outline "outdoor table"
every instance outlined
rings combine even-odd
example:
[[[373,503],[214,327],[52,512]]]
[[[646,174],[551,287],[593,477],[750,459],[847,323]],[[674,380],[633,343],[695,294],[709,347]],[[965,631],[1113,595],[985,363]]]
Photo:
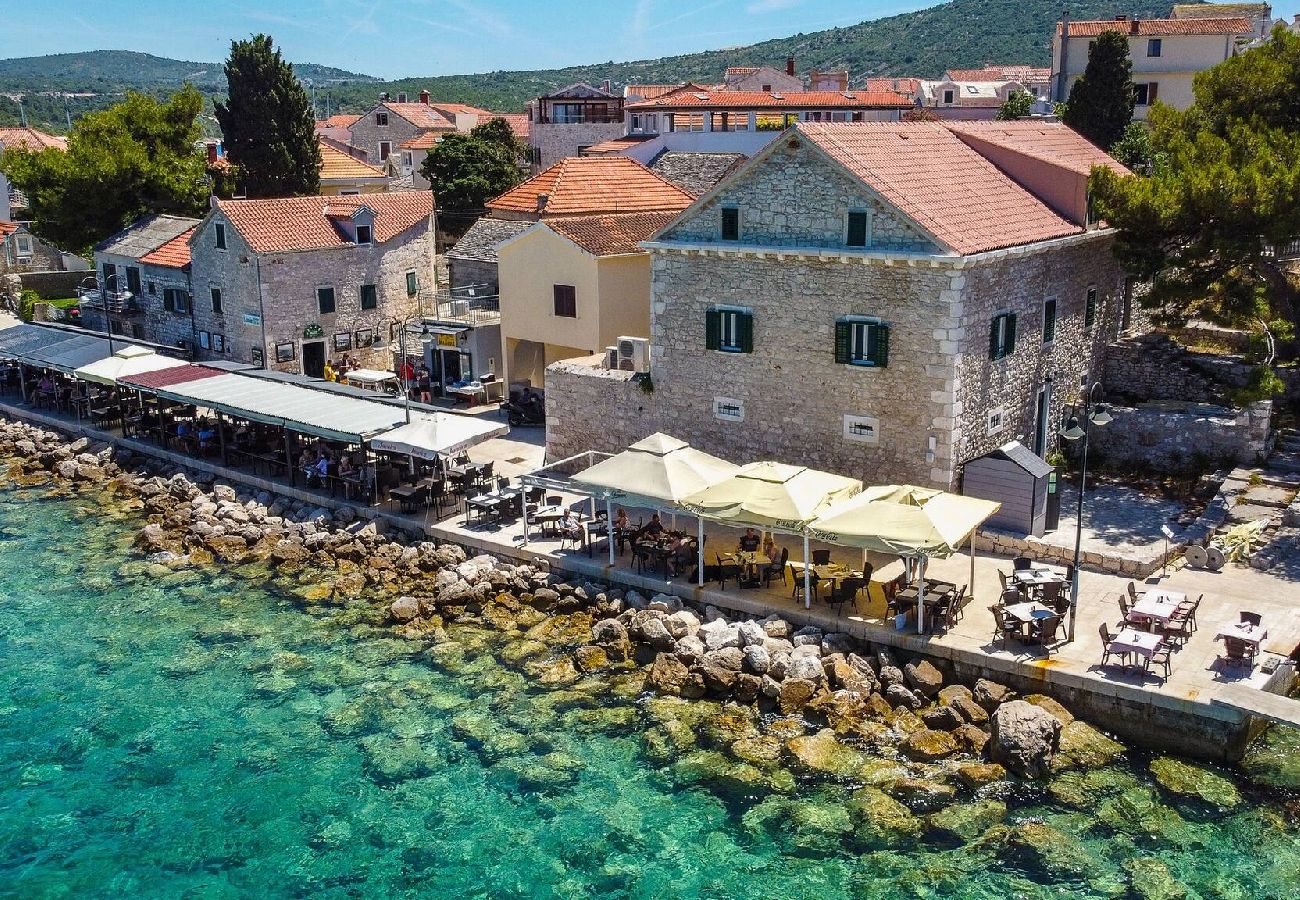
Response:
[[[1109,648],[1111,652],[1121,654],[1135,654],[1149,660],[1160,647],[1163,642],[1162,636],[1127,627],[1120,630],[1110,643]]]
[[[473,406],[480,395],[483,396],[486,402],[486,390],[483,385],[476,383],[460,387],[450,387],[446,388],[446,393],[463,399],[468,406]]]
[[[395,498],[399,501],[402,512],[414,512],[415,505],[424,489],[418,485],[406,485],[390,488],[388,493],[390,501]]]
[[[1016,621],[1022,630],[1033,622],[1059,615],[1055,610],[1040,603],[1034,602],[1021,602],[1004,607],[1004,614]]]
[[[1261,642],[1268,637],[1267,629],[1262,625],[1253,625],[1249,623],[1242,622],[1224,628],[1215,636],[1215,640],[1220,640],[1229,637],[1237,638],[1258,648]]]
[[[1177,610],[1180,603],[1187,599],[1183,593],[1168,591],[1154,590],[1148,592],[1132,606],[1130,615],[1144,618],[1150,622],[1167,622]]]
[[[552,532],[555,526],[565,515],[564,508],[556,506],[539,507],[529,518],[532,523],[537,524],[545,535],[549,527]]]
[[[1064,575],[1045,569],[1032,568],[1013,571],[1013,576],[1016,581],[1027,586],[1039,586],[1050,583],[1065,583]]]

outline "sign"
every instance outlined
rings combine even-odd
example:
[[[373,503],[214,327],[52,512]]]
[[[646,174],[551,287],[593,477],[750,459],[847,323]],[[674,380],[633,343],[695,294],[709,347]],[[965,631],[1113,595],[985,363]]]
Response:
[[[255,327],[260,327],[262,324],[262,319],[259,314],[243,313],[243,320],[244,324]]]
[[[441,347],[451,347],[453,348],[458,346],[456,335],[452,334],[437,334],[437,345]]]
[[[323,337],[324,333],[322,327],[318,324],[313,323],[304,328],[303,335],[306,338],[318,338]]]
[[[1171,541],[1175,539],[1175,535],[1171,528],[1167,525],[1162,525],[1161,530],[1166,539]]]

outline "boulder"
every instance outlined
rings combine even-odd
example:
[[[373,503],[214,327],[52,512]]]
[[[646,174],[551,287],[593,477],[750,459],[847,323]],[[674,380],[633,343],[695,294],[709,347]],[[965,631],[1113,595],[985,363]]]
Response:
[[[973,693],[974,698],[987,712],[991,713],[1002,703],[1015,698],[1015,694],[1007,687],[997,682],[982,678],[977,680]]]
[[[884,697],[893,707],[914,710],[919,709],[925,704],[917,695],[901,684],[889,684],[884,691]]]
[[[649,682],[656,689],[662,693],[675,696],[682,694],[682,689],[690,679],[690,673],[686,666],[677,659],[672,654],[661,652],[656,657],[649,676]]]
[[[667,621],[672,632],[679,637],[683,634],[693,635],[699,630],[701,623],[698,617],[693,611],[685,609],[679,609],[668,616]],[[680,634],[679,629],[683,630]]]
[[[820,645],[823,635],[822,629],[812,625],[803,627],[793,632],[792,641],[795,647],[811,644]]]
[[[803,680],[818,685],[824,678],[824,671],[820,661],[816,658],[805,656],[796,656],[791,658],[785,673],[786,680]]]
[[[980,704],[975,701],[968,691],[966,695],[959,694],[950,698],[947,704],[959,713],[965,721],[974,725],[984,725],[989,720],[989,714]]]
[[[1052,697],[1042,694],[1028,694],[1023,699],[1027,702],[1040,707],[1053,715],[1061,722],[1062,726],[1066,726],[1074,721],[1074,716],[1062,705]]]
[[[754,620],[745,620],[737,624],[737,630],[743,647],[748,647],[754,645],[762,645],[767,636],[762,625]]]
[[[735,672],[740,672],[744,661],[744,657],[740,649],[733,647],[727,647],[723,649],[707,651],[704,655],[703,662],[706,666],[711,666]]]
[[[1242,798],[1236,786],[1228,779],[1205,767],[1169,757],[1160,757],[1151,761],[1149,768],[1157,783],[1166,791],[1177,796],[1197,798],[1220,809],[1232,809],[1240,805]]]
[[[952,735],[961,749],[975,755],[983,754],[990,738],[989,733],[973,724],[964,724],[953,730]]]
[[[822,729],[815,734],[796,737],[786,741],[786,749],[799,767],[810,772],[841,777],[854,777],[868,761],[864,754],[840,742],[831,729]]]
[[[676,643],[676,655],[682,662],[688,665],[698,662],[703,659],[706,652],[704,644],[697,635],[689,634]]]
[[[1059,742],[1062,725],[1057,718],[1042,708],[1020,700],[1013,700],[999,705],[993,714],[989,748],[990,759],[1001,764],[1014,773],[1023,777],[1036,778],[1047,776],[1052,759],[1059,749]]]
[[[842,654],[846,655],[853,652],[857,648],[857,643],[851,635],[843,632],[833,632],[827,634],[822,638],[821,645],[823,655]]]
[[[609,659],[606,650],[602,647],[591,645],[584,645],[574,650],[574,660],[579,670],[585,673],[604,668],[609,665]]]
[[[954,754],[957,750],[957,745],[952,736],[945,732],[925,728],[910,733],[900,746],[901,751],[911,760],[925,762],[943,759]]]
[[[866,787],[854,792],[848,805],[855,827],[856,837],[874,849],[902,846],[911,847],[922,830],[921,821],[904,805],[878,788]]]
[[[628,641],[628,633],[626,627],[620,622],[615,619],[604,619],[595,623],[593,627],[593,641],[598,644],[618,646],[625,646]]]
[[[1006,770],[1001,764],[980,762],[961,765],[956,768],[956,777],[969,789],[976,790],[987,785],[1004,779],[1007,774]]]
[[[1188,891],[1174,876],[1165,864],[1159,859],[1149,856],[1134,856],[1125,860],[1123,866],[1130,877],[1133,894],[1142,900],[1182,900],[1188,896]]]
[[[879,680],[881,684],[887,687],[893,685],[905,686],[905,679],[903,671],[896,666],[888,665],[882,665],[879,669]]]
[[[828,675],[833,687],[857,692],[865,696],[876,690],[879,684],[871,674],[865,674],[845,660],[838,658],[829,662],[829,670]]]
[[[935,666],[926,660],[921,660],[915,663],[908,663],[903,669],[906,682],[928,699],[935,697],[943,687],[943,675]]]
[[[394,619],[400,622],[408,622],[420,616],[420,606],[418,600],[411,596],[401,596],[390,605],[390,611]]]
[[[950,705],[957,697],[964,697],[968,699],[973,699],[973,695],[970,689],[964,685],[958,684],[954,684],[943,687],[939,692],[937,696],[938,702],[945,705]]]
[[[788,639],[792,636],[793,630],[790,623],[774,615],[763,620],[761,624],[764,632],[769,638]]]
[[[747,670],[757,675],[763,675],[768,672],[771,662],[771,658],[764,646],[760,644],[751,644],[744,647],[743,654],[744,665]]]
[[[817,686],[814,682],[800,679],[789,679],[781,684],[777,699],[779,708],[783,713],[790,714],[799,712],[808,701],[815,695]]]
[[[1074,766],[1089,769],[1099,768],[1109,764],[1126,751],[1125,747],[1081,720],[1075,719],[1062,728],[1060,740],[1060,749],[1054,768]]]
[[[707,650],[714,650],[726,647],[741,647],[741,640],[737,626],[731,624],[722,619],[716,619],[702,625],[696,634],[703,640]]]
[[[1007,811],[1006,803],[996,800],[978,800],[974,802],[950,806],[930,816],[928,823],[930,830],[941,837],[955,839],[964,843],[970,843],[983,834],[991,827],[1000,823],[1005,819]]]
[[[671,651],[675,649],[676,641],[663,620],[656,617],[647,617],[641,620],[640,632],[644,641],[656,649],[663,651]]]
[[[928,728],[946,732],[954,730],[964,724],[962,716],[950,706],[938,706],[924,711],[919,715]]]

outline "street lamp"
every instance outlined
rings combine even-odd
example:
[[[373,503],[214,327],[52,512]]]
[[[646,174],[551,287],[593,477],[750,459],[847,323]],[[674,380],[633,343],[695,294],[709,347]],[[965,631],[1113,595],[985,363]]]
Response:
[[[422,322],[421,331],[422,337],[430,335],[428,324],[423,322],[423,316],[419,313],[397,323],[400,330],[398,335],[400,360],[397,374],[403,391],[405,420],[406,424],[410,424],[410,385],[404,374],[407,363],[406,344],[406,336],[409,323],[419,318]]]
[[[114,353],[111,326],[111,318],[108,300],[108,294],[110,289],[109,280],[117,281],[118,277],[115,273],[103,276],[103,283],[101,287],[95,275],[88,275],[82,281],[78,291],[79,295],[84,296],[88,294],[98,293],[104,316],[106,337],[108,341],[108,348],[110,356]],[[86,287],[88,282],[93,282],[93,287],[88,291]]]
[[[1094,403],[1094,397],[1101,387],[1100,382],[1094,382],[1088,389],[1084,397],[1082,421],[1077,415],[1069,418],[1065,428],[1059,431],[1059,437],[1071,442],[1082,441],[1080,473],[1076,514],[1076,538],[1070,588],[1070,607],[1066,640],[1073,642],[1075,635],[1075,624],[1079,593],[1084,495],[1086,483],[1090,432],[1092,426],[1102,427],[1113,421],[1105,403]]]

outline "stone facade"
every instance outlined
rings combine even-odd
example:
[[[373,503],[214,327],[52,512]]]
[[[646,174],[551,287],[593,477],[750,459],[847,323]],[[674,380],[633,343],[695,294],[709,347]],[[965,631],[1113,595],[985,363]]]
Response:
[[[1139,408],[1111,407],[1113,421],[1103,428],[1094,429],[1090,440],[1099,465],[1111,469],[1141,466],[1161,471],[1181,471],[1204,468],[1204,464],[1227,464],[1258,465],[1269,452],[1272,414],[1272,401],[1261,401],[1237,410],[1191,403],[1170,403]]]
[[[368,164],[382,167],[384,160],[380,151],[380,142],[389,144],[390,155],[400,155],[399,145],[422,134],[426,129],[421,128],[381,104],[357,119],[350,129],[351,145],[366,151]],[[387,114],[387,125],[376,124],[378,114]]]
[[[624,136],[625,127],[622,121],[607,123],[540,123],[535,121],[530,124],[529,144],[532,149],[532,173],[536,174],[547,169],[564,158],[579,155],[579,149]]]
[[[56,248],[39,239],[23,228],[0,239],[0,275],[44,271],[60,271],[65,269],[64,254]],[[19,255],[19,245],[21,241],[25,252]]]

